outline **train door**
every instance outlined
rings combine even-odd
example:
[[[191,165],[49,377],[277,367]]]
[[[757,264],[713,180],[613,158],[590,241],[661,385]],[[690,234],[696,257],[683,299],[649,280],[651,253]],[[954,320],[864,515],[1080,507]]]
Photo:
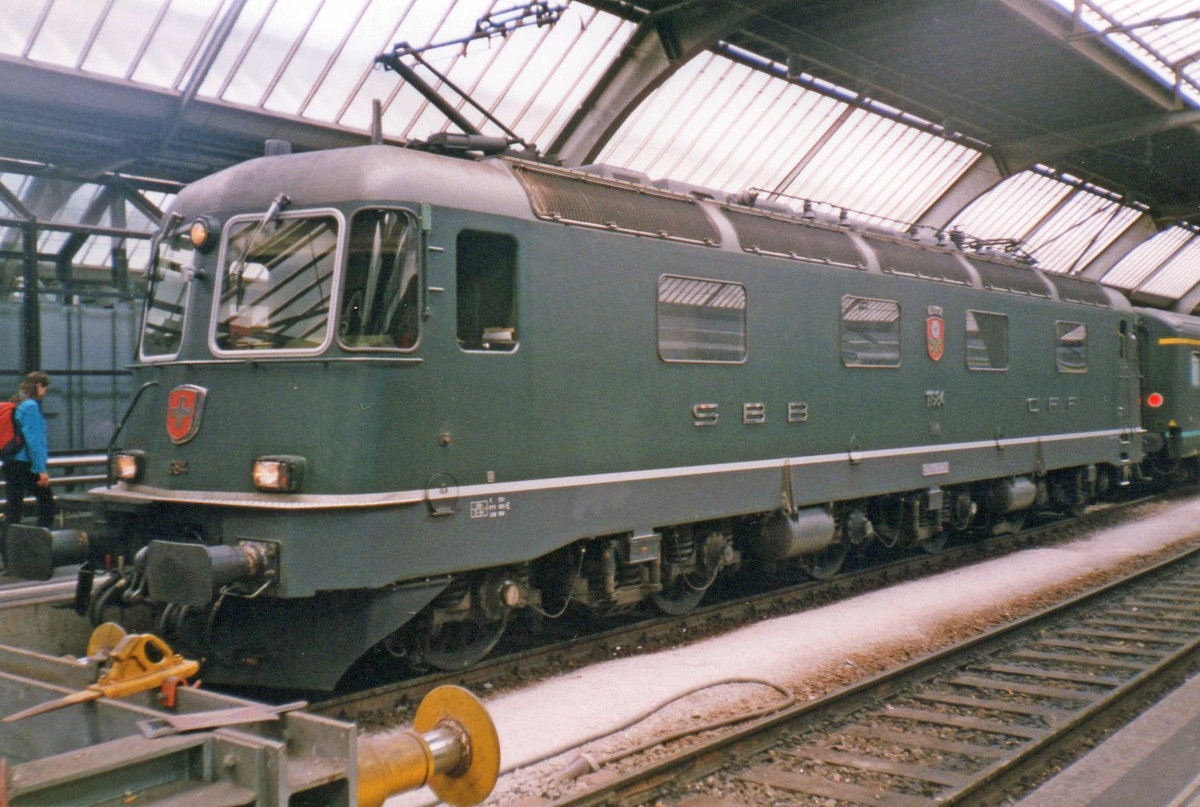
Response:
[[[1121,433],[1122,459],[1127,462],[1137,462],[1141,460],[1140,440],[1135,439],[1139,433],[1141,414],[1140,405],[1141,371],[1144,361],[1143,351],[1147,340],[1139,337],[1139,329],[1133,328],[1128,320],[1122,320],[1119,327],[1119,350],[1117,384],[1117,414]]]

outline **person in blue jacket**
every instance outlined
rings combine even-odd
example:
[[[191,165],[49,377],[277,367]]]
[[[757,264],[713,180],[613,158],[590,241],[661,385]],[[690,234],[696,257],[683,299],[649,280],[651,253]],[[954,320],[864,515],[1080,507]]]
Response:
[[[3,467],[6,493],[5,524],[19,524],[24,516],[24,498],[32,492],[38,503],[37,526],[50,527],[57,509],[47,468],[48,456],[45,423],[41,408],[41,401],[51,383],[47,374],[40,370],[27,375],[20,383],[18,393],[10,400],[18,405],[13,416],[25,443],[12,460],[5,462]]]

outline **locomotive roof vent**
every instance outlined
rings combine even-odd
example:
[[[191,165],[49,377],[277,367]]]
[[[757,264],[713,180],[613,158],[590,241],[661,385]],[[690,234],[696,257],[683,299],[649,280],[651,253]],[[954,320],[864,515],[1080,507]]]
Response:
[[[471,157],[476,156],[481,157],[502,154],[509,150],[511,144],[508,138],[475,134],[463,134],[442,131],[430,135],[420,146],[432,152],[453,156]]]
[[[797,212],[785,203],[761,199],[758,189],[749,189],[740,193],[726,195],[727,204],[752,208],[756,210],[778,214],[794,218],[797,217]]]
[[[667,178],[661,178],[650,181],[653,186],[669,192],[687,196],[703,201],[716,201],[724,196],[722,191]]]
[[[647,174],[640,172],[605,164],[590,164],[582,166],[578,166],[575,170],[598,176],[605,179],[647,186],[651,186],[652,182]]]

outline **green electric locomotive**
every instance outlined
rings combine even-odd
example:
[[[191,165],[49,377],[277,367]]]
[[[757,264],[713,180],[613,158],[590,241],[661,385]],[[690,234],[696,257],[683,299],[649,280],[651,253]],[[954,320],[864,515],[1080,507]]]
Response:
[[[179,194],[158,243],[135,374],[138,392],[115,439],[111,483],[92,491],[97,524],[87,532],[11,529],[8,557],[19,572],[44,577],[56,564],[84,561],[79,604],[101,620],[116,607],[148,607],[171,643],[206,658],[206,680],[327,690],[366,653],[391,653],[417,665],[455,669],[479,659],[522,612],[554,617],[572,606],[607,614],[649,604],[671,613],[687,611],[721,575],[833,574],[851,547],[872,542],[935,549],[956,532],[1012,530],[1031,506],[1070,511],[1129,475],[1142,458],[1137,314],[1122,297],[1095,284],[908,234],[858,226],[779,204],[660,182],[602,167],[572,171],[502,156],[485,157],[464,137],[467,158],[381,145],[259,158],[198,181]]]

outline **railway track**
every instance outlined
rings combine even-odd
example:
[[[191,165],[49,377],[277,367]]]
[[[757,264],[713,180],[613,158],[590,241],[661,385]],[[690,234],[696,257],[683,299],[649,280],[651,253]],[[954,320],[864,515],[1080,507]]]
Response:
[[[1006,804],[1018,783],[1037,776],[1051,759],[1057,765],[1089,736],[1117,724],[1200,665],[1200,548],[1044,611],[825,697],[787,710],[649,764],[607,776],[553,803],[555,807],[652,804],[673,807],[690,797],[720,795],[722,805],[880,805],[911,807],[936,804]]]

